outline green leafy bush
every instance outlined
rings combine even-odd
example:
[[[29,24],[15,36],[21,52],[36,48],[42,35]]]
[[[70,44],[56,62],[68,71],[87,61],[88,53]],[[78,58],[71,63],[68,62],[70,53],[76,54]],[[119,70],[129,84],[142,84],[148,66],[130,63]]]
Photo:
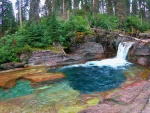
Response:
[[[32,52],[32,48],[36,48],[45,49],[52,45],[55,41],[60,43],[64,46],[69,46],[72,41],[76,35],[77,31],[78,32],[88,33],[90,31],[90,27],[99,27],[103,29],[110,30],[114,30],[118,28],[119,19],[116,16],[112,15],[110,16],[106,14],[97,14],[94,18],[90,12],[88,13],[82,10],[74,10],[73,13],[75,14],[70,16],[69,20],[66,20],[60,17],[58,18],[54,12],[53,12],[51,16],[46,16],[40,20],[39,21],[38,23],[31,23],[23,22],[23,27],[21,28],[17,27],[13,29],[8,29],[7,34],[5,37],[0,38],[0,54],[1,52],[0,59],[0,63],[15,61],[19,61],[19,55],[22,53],[28,52]],[[142,32],[145,31],[149,30],[150,26],[148,23],[141,21],[141,19],[137,16],[128,16],[125,23],[124,24],[124,28],[127,32],[131,32],[133,28]],[[18,29],[17,33],[14,31]],[[11,34],[15,32],[15,34]]]
[[[138,15],[134,16],[128,16],[126,22],[126,26],[125,24],[126,28],[126,31],[131,32],[132,32],[132,27],[135,29],[140,31],[141,32],[148,30],[150,27],[150,25],[148,23],[144,22],[140,19]]]
[[[15,52],[18,56],[19,55],[23,53],[30,53],[34,50],[28,45],[24,45],[26,46],[19,48],[15,48]]]
[[[109,30],[113,30],[117,28],[118,26],[118,21],[119,21],[117,17],[113,15],[111,16],[109,16],[105,14],[98,14],[96,17],[92,18],[91,27],[99,27],[103,29]]]

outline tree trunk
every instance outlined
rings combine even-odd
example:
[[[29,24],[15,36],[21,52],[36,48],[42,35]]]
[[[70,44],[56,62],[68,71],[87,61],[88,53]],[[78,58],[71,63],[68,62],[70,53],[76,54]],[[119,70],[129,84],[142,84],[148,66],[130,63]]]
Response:
[[[52,11],[52,0],[45,0],[45,4],[48,10],[48,15],[51,15]]]
[[[32,0],[30,3],[30,8],[29,17],[29,21],[32,22],[38,22],[39,18],[39,6],[40,0]]]
[[[113,11],[112,0],[107,0],[107,13],[108,15],[112,15],[113,13]]]
[[[132,15],[137,15],[138,13],[138,9],[137,0],[133,0],[132,3]]]
[[[21,0],[19,0],[19,16],[20,26],[22,29],[22,19],[21,6]]]
[[[4,2],[4,0],[2,0],[2,8],[1,6],[2,10],[2,15],[1,20],[2,24],[1,29],[1,37],[4,36],[4,27],[3,29],[4,23],[4,13],[3,15],[4,10],[3,6]]]
[[[126,13],[124,5],[122,1],[123,0],[114,0],[114,2],[116,5],[115,10],[115,14],[119,19],[119,26],[117,27],[122,28],[126,18]]]
[[[65,1],[63,0],[62,6],[63,10],[62,8],[63,12],[63,18],[65,18]]]
[[[93,1],[92,5],[93,3],[92,8],[92,13],[94,17],[98,12],[99,14],[99,0],[93,0]]]

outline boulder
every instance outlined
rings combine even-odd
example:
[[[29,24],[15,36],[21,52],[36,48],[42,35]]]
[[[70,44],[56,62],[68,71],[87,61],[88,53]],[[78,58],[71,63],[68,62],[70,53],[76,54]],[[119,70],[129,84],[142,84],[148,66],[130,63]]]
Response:
[[[30,63],[28,64],[37,65],[41,65],[54,66],[67,65],[79,63],[84,63],[89,60],[95,60],[99,59],[100,60],[104,58],[104,51],[102,45],[98,43],[94,42],[87,42],[89,43],[84,43],[78,44],[74,46],[74,50],[76,50],[73,54],[67,55],[60,53],[58,53],[46,50],[44,51],[37,51],[33,52],[33,53],[28,61]]]
[[[133,48],[132,53],[134,55],[139,55],[137,56],[142,55],[150,55],[150,42],[146,43],[144,43],[139,41],[135,43]]]
[[[149,67],[150,65],[150,41],[149,40],[145,41],[147,40],[140,40],[136,42],[133,46],[133,49],[132,47],[130,51],[129,52],[129,56],[128,54],[129,58],[128,56],[129,59],[127,59],[134,63],[144,66]]]
[[[1,65],[1,68],[5,70],[17,68],[22,68],[26,65],[24,63],[12,62],[8,63],[5,63]]]
[[[77,54],[83,55],[88,54],[99,54],[104,53],[104,51],[102,45],[98,43],[94,42],[89,42],[84,44],[77,50]]]
[[[25,63],[29,63],[27,62],[30,57],[32,53],[30,52],[25,52],[27,53],[22,53],[20,56],[20,60]]]
[[[147,38],[148,33],[139,33],[139,38]]]
[[[91,60],[100,59],[100,60],[104,58],[105,57],[104,54],[104,50],[101,44],[94,42],[90,42],[83,44],[77,51],[76,53],[79,55],[81,55],[83,60],[87,60],[85,61]]]
[[[149,65],[148,59],[144,57],[140,57],[139,59],[138,57],[137,64],[148,67]]]
[[[139,34],[139,38],[144,38],[142,39],[149,38],[150,38],[150,32],[146,32],[148,33],[141,33]]]

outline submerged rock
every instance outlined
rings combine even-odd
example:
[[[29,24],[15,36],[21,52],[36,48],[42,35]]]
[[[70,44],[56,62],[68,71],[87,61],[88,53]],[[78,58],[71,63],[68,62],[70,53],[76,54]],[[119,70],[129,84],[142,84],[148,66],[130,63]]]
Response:
[[[29,67],[27,68],[26,68],[14,71],[2,72],[0,74],[0,87],[5,88],[13,88],[11,87],[15,86],[17,80],[20,79],[25,79],[30,80],[34,83],[40,82],[49,81],[60,79],[65,77],[65,75],[61,73],[46,73],[47,69],[46,71],[47,68],[43,67],[38,67],[32,68],[34,67]]]
[[[100,101],[98,105],[87,108],[85,110],[78,112],[81,113],[130,113],[136,113],[140,112],[145,113],[149,113],[149,109],[150,101],[149,103],[150,89],[150,81],[140,81],[142,82],[137,82],[123,88],[119,92],[115,92],[115,93],[109,95],[101,101]]]
[[[43,82],[53,80],[60,79],[65,77],[65,75],[61,73],[35,73],[35,74],[24,76],[23,78],[30,80],[34,83]]]

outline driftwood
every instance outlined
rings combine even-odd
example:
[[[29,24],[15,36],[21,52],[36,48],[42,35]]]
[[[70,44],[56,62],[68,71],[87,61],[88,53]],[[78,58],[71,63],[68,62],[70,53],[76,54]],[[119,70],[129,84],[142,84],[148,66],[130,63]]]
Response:
[[[150,42],[150,39],[141,39],[134,37],[121,34],[118,35],[122,37],[127,37],[131,39],[132,40],[139,41],[143,43],[147,43]]]

